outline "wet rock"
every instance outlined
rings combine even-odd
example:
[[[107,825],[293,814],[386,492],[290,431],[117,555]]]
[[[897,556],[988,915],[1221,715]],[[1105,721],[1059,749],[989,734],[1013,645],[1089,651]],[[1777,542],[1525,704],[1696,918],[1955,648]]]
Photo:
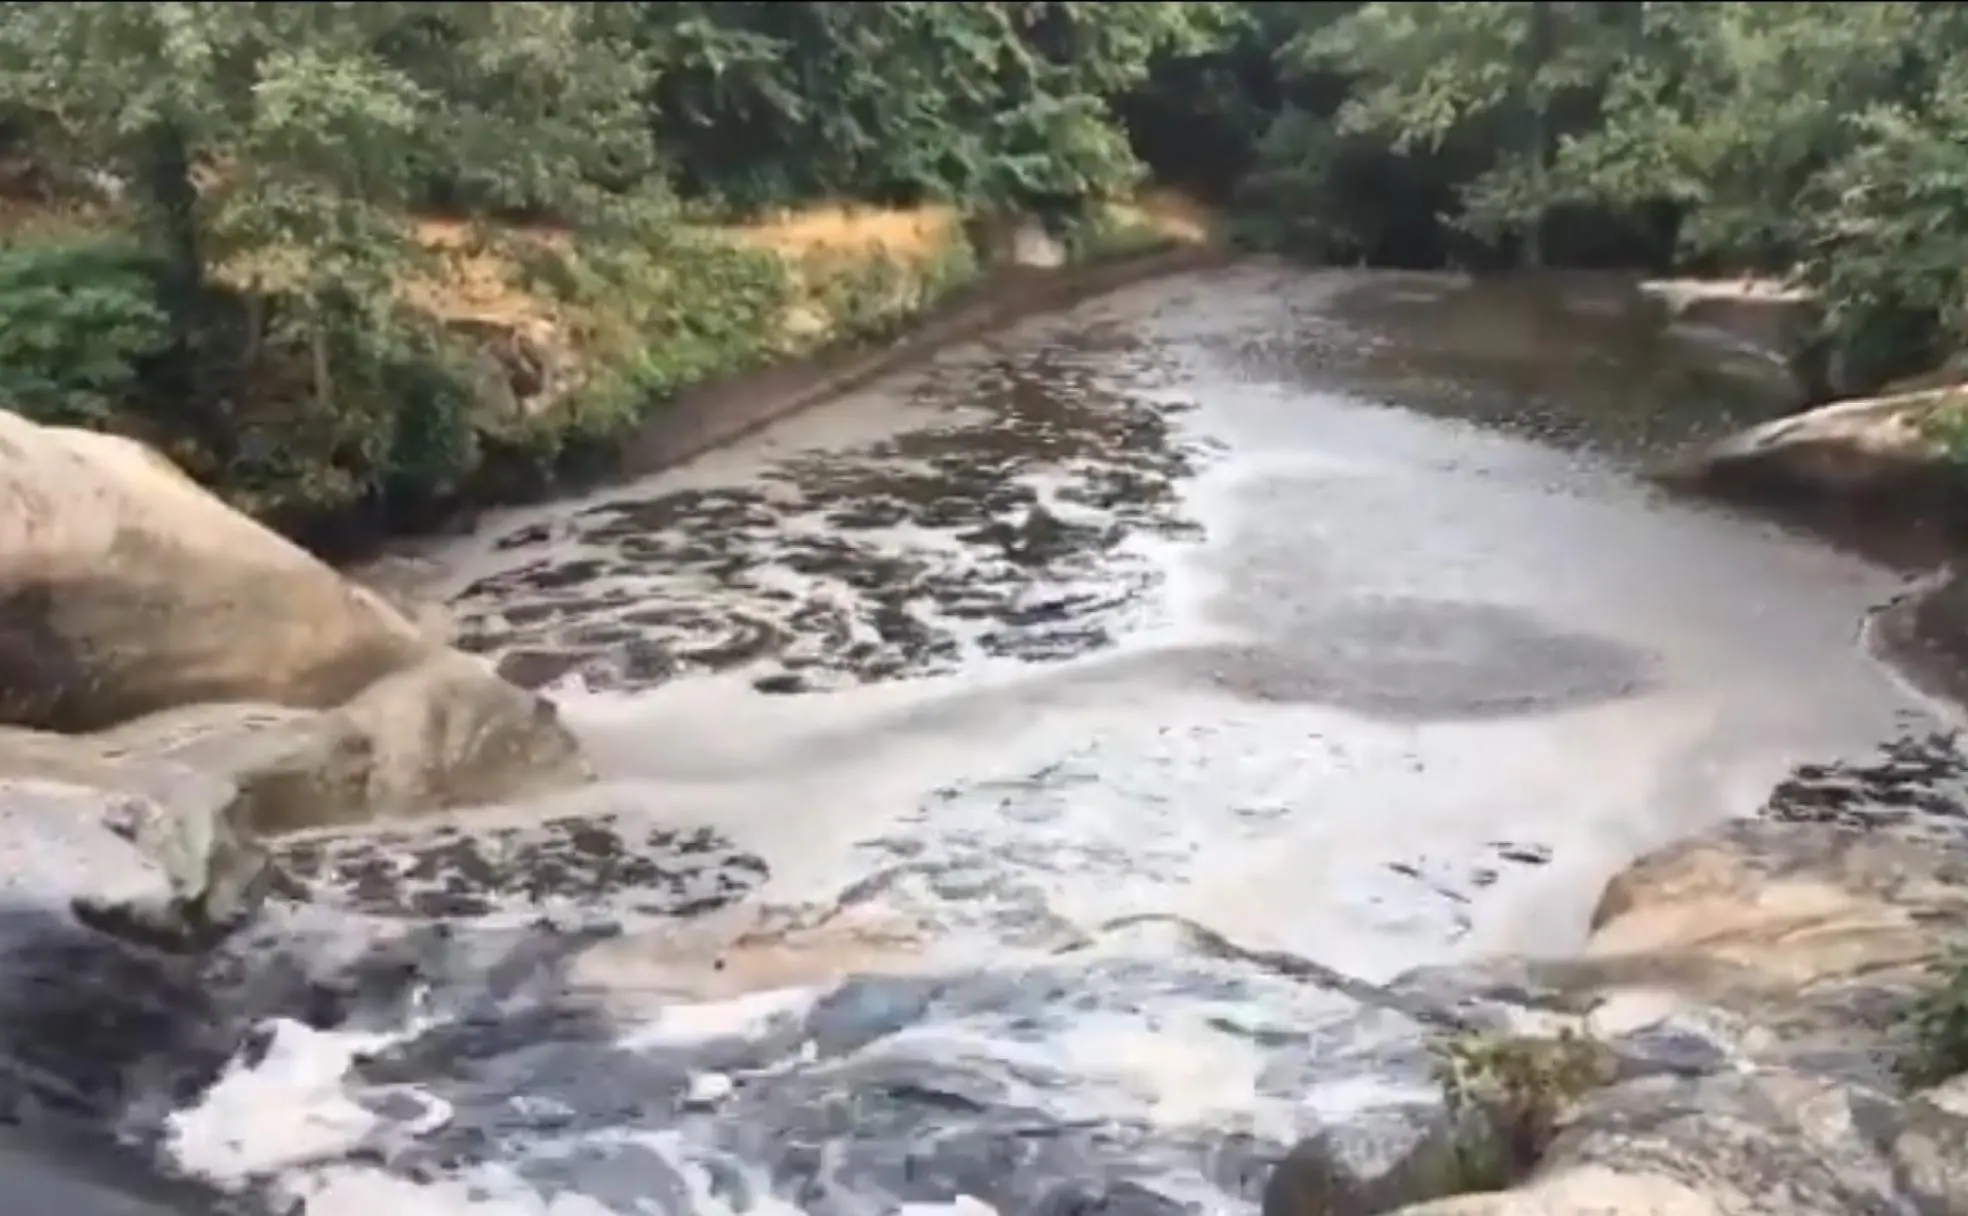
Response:
[[[1870,638],[1875,652],[1892,665],[1904,678],[1927,694],[1955,702],[1968,701],[1968,579],[1951,570],[1872,614]],[[1927,786],[1921,807],[1932,815],[1953,819],[1957,833],[1968,827],[1968,801],[1960,797],[1965,766],[1954,738],[1938,736],[1896,741],[1897,751],[1924,762],[1924,773],[1901,772],[1892,774],[1900,787],[1912,784],[1907,778],[1925,777]]]
[[[587,779],[585,764],[549,702],[492,677],[477,660],[451,653],[385,678],[344,706],[326,712],[253,704],[197,704],[150,715],[94,735],[64,736],[23,731],[0,733],[0,773],[61,775],[111,789],[167,773],[199,773],[231,788],[227,822],[233,832],[258,835],[384,819],[485,803],[565,788]]]
[[[822,1056],[844,1055],[920,1021],[938,995],[943,982],[928,977],[854,976],[819,1000],[809,1012],[803,1030]]]
[[[89,927],[166,950],[191,951],[213,946],[254,912],[265,894],[265,854],[230,831],[226,816],[231,791],[220,785],[185,783],[169,806],[127,792],[42,781],[0,780],[0,829],[5,835],[0,864],[0,893],[26,907],[50,912],[65,909]]]
[[[1897,1186],[1922,1216],[1946,1216],[1968,1210],[1968,1077],[1959,1077],[1918,1094],[1906,1103],[1900,1128],[1889,1149]]]
[[[518,799],[569,788],[591,779],[574,739],[550,701],[497,679],[481,660],[455,653],[442,653],[379,680],[335,712],[334,729],[348,729],[367,741],[374,763],[369,775],[364,811],[367,818],[384,819],[425,811]],[[344,822],[323,812],[313,822]]]
[[[1919,502],[1950,494],[1956,479],[1935,426],[1961,407],[1959,391],[1944,389],[1840,402],[1765,423],[1728,438],[1662,470],[1668,480],[1720,491],[1799,493],[1837,499],[1900,499]]]
[[[1910,1210],[1896,1186],[1887,1153],[1900,1112],[1891,1095],[1779,1069],[1750,1073],[1732,1072],[1693,1079],[1655,1078],[1619,1085],[1594,1095],[1559,1135],[1530,1179],[1506,1192],[1462,1197],[1401,1210],[1408,1216],[1503,1216],[1585,1211],[1614,1214],[1780,1212],[1812,1216],[1885,1216]]]
[[[1898,1045],[1896,1016],[1925,984],[1930,962],[1968,926],[1968,853],[1888,833],[1822,825],[1738,821],[1642,858],[1610,882],[1593,917],[1594,933],[1576,966],[1604,992],[1644,987],[1745,1018],[1762,1032],[1747,1049],[1760,1057],[1860,1078],[1883,1076]]]
[[[1459,1143],[1455,1121],[1443,1104],[1435,1103],[1374,1112],[1300,1141],[1275,1168],[1263,1192],[1262,1216],[1370,1216],[1465,1189],[1463,1146]]]
[[[309,707],[337,705],[382,675],[421,659],[434,645],[382,600],[209,495],[157,453],[129,439],[32,423],[0,410],[0,678],[0,722],[70,731],[100,729],[151,712],[200,701],[245,700]]]
[[[1968,1176],[1952,1164],[1968,1144],[1968,1106],[1955,1082],[1908,1097],[1893,1067],[1905,1053],[1903,1014],[1937,954],[1968,925],[1968,854],[1889,815],[1871,826],[1766,820],[1733,822],[1641,858],[1610,881],[1593,919],[1594,933],[1580,958],[1490,964],[1465,979],[1465,991],[1524,1000],[1517,1018],[1573,1017],[1618,1059],[1611,1084],[1586,1092],[1515,1186],[1398,1209],[1413,1216],[1493,1216],[1590,1210],[1611,1213],[1949,1213],[1968,1210]],[[1454,968],[1395,985],[1444,997],[1455,993]]]
[[[16,730],[0,730],[0,806],[16,830],[102,844],[108,858],[137,856],[156,871],[156,881],[144,880],[146,890],[115,894],[80,882],[71,894],[77,911],[98,928],[173,948],[203,948],[248,918],[265,896],[267,855],[240,826],[241,788],[228,779],[162,758],[120,756],[95,740]],[[33,867],[32,852],[16,853],[19,864]],[[105,884],[118,871],[112,866],[103,874]],[[61,826],[62,816],[72,816],[75,822]]]
[[[253,810],[234,826],[275,829],[398,814],[413,808],[489,801],[565,785],[584,776],[571,739],[546,703],[507,684],[481,664],[445,647],[383,601],[209,495],[154,451],[124,438],[36,425],[0,411],[0,614],[0,722],[73,733],[113,731],[97,742],[108,757],[163,755],[235,782]],[[258,708],[185,708],[225,702]]]
[[[238,831],[259,835],[368,815],[372,807],[371,782],[377,763],[375,740],[342,716],[270,706],[213,704],[186,707],[142,718],[85,740],[111,758],[177,764],[230,782],[237,794],[226,820]]]
[[[1577,1019],[1622,1050],[1629,1074],[1692,1074],[1748,1063],[1884,1086],[1905,1046],[1901,1014],[1928,982],[1930,965],[1968,924],[1968,852],[1887,818],[1876,828],[1806,821],[1735,821],[1644,856],[1610,880],[1593,918],[1594,931],[1583,952],[1572,958],[1508,959],[1416,972],[1393,981],[1392,991],[1450,1006],[1464,1018],[1521,1029],[1555,1017]]]

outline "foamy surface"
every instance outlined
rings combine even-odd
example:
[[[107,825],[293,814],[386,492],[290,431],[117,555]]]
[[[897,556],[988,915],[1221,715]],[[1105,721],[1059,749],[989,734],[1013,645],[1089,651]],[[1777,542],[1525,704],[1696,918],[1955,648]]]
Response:
[[[1604,877],[1638,851],[1759,804],[1800,760],[1854,754],[1929,719],[1855,645],[1863,613],[1897,585],[1887,572],[1763,524],[1659,499],[1607,457],[1445,419],[1457,397],[1516,392],[1519,356],[1348,304],[1348,279],[1245,267],[1143,286],[947,355],[684,469],[562,505],[501,515],[472,539],[420,555],[467,641],[552,691],[606,779],[593,790],[360,836],[293,841],[287,859],[314,902],[280,909],[198,981],[247,1046],[113,1104],[123,1129],[178,1168],[266,1210],[431,1215],[713,1213],[1242,1212],[1252,1210],[1268,1163],[1299,1136],[1429,1099],[1428,1028],[1407,1007],[1277,960],[1304,959],[1367,982],[1492,951],[1572,949]],[[1653,386],[1607,369],[1643,412]]]

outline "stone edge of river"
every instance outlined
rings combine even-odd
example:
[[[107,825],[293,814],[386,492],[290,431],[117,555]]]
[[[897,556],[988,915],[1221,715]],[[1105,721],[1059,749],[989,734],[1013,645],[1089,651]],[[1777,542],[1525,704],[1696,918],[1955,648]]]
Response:
[[[1051,268],[1013,266],[997,270],[910,318],[897,338],[880,344],[839,347],[708,382],[687,391],[646,422],[624,443],[616,474],[625,478],[657,472],[734,443],[765,427],[843,395],[880,376],[926,358],[946,348],[1035,315],[1066,310],[1093,297],[1156,278],[1229,264],[1238,255],[1219,244],[1205,243],[1114,256],[1090,262]]]

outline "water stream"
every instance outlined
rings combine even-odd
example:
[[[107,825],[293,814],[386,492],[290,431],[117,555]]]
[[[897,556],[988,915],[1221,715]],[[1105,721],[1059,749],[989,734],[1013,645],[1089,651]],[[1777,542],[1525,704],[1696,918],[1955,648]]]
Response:
[[[643,1213],[1251,1212],[1268,1162],[1295,1139],[1426,1087],[1413,1011],[1376,1003],[1324,971],[1376,982],[1418,965],[1576,947],[1603,879],[1634,854],[1726,816],[1754,813],[1798,766],[1856,760],[1940,722],[1858,644],[1865,614],[1904,586],[1903,574],[1772,523],[1665,497],[1632,474],[1636,458],[1778,407],[1775,396],[1594,281],[1530,299],[1424,276],[1313,274],[1254,264],[1146,284],[960,348],[679,470],[553,506],[508,513],[418,558],[466,643],[557,698],[606,780],[572,796],[368,835],[294,841],[287,863],[310,893],[233,949],[229,972],[145,979],[171,1003],[196,988],[215,1027],[255,1027],[242,1053],[219,1032],[117,1062],[116,1117],[174,1164],[264,1210],[343,1216],[389,1205],[406,1216],[636,1216]]]

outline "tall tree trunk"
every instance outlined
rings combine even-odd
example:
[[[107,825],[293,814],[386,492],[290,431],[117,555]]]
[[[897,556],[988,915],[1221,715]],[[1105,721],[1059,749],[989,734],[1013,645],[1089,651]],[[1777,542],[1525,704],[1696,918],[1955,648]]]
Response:
[[[162,368],[162,382],[151,387],[158,396],[171,401],[203,448],[222,463],[233,457],[236,437],[207,378],[208,355],[204,348],[208,317],[205,297],[204,252],[197,209],[198,191],[192,176],[192,155],[181,128],[168,120],[158,122],[142,135],[134,158],[136,195],[149,231],[151,249],[162,260],[158,300],[167,318],[172,339],[170,356]]]
[[[1545,263],[1544,237],[1550,190],[1549,180],[1554,151],[1544,99],[1538,95],[1535,79],[1553,55],[1555,46],[1555,17],[1551,0],[1530,0],[1530,27],[1525,82],[1526,133],[1531,162],[1533,208],[1522,250],[1524,266],[1529,269],[1541,268]]]
[[[188,147],[179,128],[168,122],[160,122],[146,133],[140,155],[138,190],[152,233],[155,249],[164,261],[163,304],[171,320],[175,336],[188,343],[196,338],[204,284],[202,250],[196,207],[198,199]]]

